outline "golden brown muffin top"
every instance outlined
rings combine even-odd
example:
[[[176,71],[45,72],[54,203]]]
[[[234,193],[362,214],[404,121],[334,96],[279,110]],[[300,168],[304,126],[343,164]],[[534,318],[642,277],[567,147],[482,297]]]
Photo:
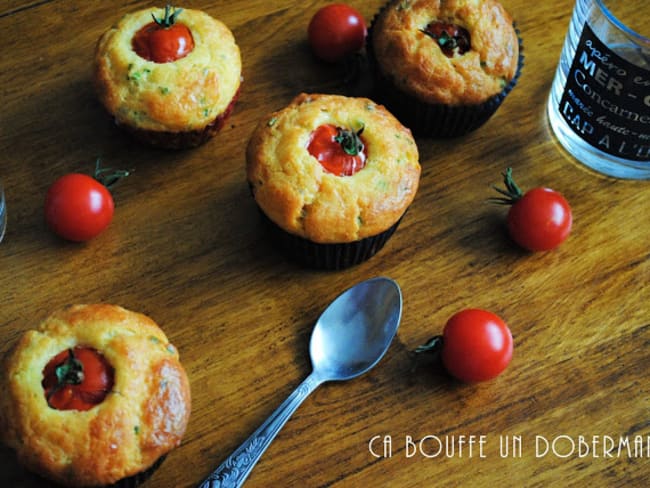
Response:
[[[473,105],[482,103],[492,96],[498,94],[515,76],[518,64],[519,46],[517,34],[513,26],[513,20],[497,0],[392,0],[379,14],[372,26],[372,48],[381,73],[386,76],[401,90],[412,95],[426,103],[456,105]],[[459,36],[439,35],[440,27],[445,25],[455,27]],[[455,44],[462,44],[469,41],[469,48],[465,53],[463,48],[453,48]]]
[[[189,383],[176,350],[159,327],[149,317],[112,305],[73,305],[52,314],[34,330],[26,332],[5,358],[0,381],[3,393],[0,397],[0,439],[15,450],[18,458],[28,468],[59,483],[72,486],[96,486],[107,485],[146,470],[159,458],[180,444],[188,422],[191,408]],[[59,410],[49,406],[42,385],[44,368],[55,355],[78,345],[93,348],[101,353],[114,369],[114,386],[102,402],[87,410]]]
[[[351,242],[383,232],[398,221],[414,198],[419,184],[420,169],[417,147],[410,131],[383,107],[366,98],[355,98],[336,95],[300,94],[286,107],[263,118],[253,133],[247,149],[247,177],[258,205],[273,222],[288,232],[318,243],[338,243]],[[314,131],[319,127],[327,124],[355,131],[363,127],[363,137],[366,142],[367,158],[365,167],[351,176],[338,176],[325,170],[323,166],[307,149]]]
[[[144,59],[135,52],[132,45],[134,35],[144,26],[152,22],[152,13],[158,18],[164,17],[164,9],[148,8],[124,16],[99,39],[95,53],[95,85],[100,100],[117,121],[139,129],[174,132],[197,130],[208,125],[226,109],[237,92],[241,81],[241,63],[240,52],[232,33],[225,24],[198,10],[183,9],[175,22],[185,24],[189,29],[194,41],[194,49],[184,57],[172,62],[158,63]]]

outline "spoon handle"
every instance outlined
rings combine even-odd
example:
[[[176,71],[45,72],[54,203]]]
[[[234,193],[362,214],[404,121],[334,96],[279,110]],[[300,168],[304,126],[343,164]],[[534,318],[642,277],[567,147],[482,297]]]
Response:
[[[232,488],[242,486],[255,465],[281,429],[294,412],[311,393],[324,381],[313,373],[300,384],[280,406],[276,409],[254,433],[245,441],[198,487],[201,488]]]

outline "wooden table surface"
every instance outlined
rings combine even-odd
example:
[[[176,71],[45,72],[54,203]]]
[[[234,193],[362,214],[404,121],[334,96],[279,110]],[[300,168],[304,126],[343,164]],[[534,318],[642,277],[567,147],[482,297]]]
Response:
[[[245,182],[245,145],[258,120],[304,91],[365,95],[365,82],[345,83],[345,68],[318,63],[309,52],[305,30],[312,15],[325,1],[188,1],[181,6],[199,8],[224,21],[234,33],[242,52],[245,79],[239,103],[221,134],[195,150],[168,152],[142,147],[114,127],[95,98],[91,82],[91,63],[96,40],[120,15],[151,4],[143,1],[111,2],[15,0],[0,5],[0,29],[4,46],[0,64],[1,109],[0,170],[8,205],[8,229],[0,248],[0,354],[54,310],[71,303],[107,302],[145,313],[158,322],[179,350],[192,384],[193,410],[186,436],[145,486],[194,487],[222,462],[286,397],[311,371],[307,345],[315,319],[334,297],[357,282],[380,275],[394,278],[403,290],[404,308],[400,329],[386,356],[373,371],[351,382],[325,384],[309,397],[280,433],[246,482],[249,487],[295,487],[554,486],[650,486],[650,263],[649,182],[616,180],[597,175],[572,160],[554,140],[547,123],[545,104],[572,9],[571,0],[503,0],[523,36],[526,60],[520,82],[493,118],[475,133],[453,140],[417,139],[423,170],[419,192],[400,228],[380,253],[362,265],[336,272],[310,271],[285,260],[270,244]],[[486,308],[505,318],[514,334],[515,352],[509,368],[493,381],[467,386],[450,379],[434,359],[415,362],[411,350],[440,332],[451,314],[468,307]],[[85,244],[66,243],[52,234],[44,224],[43,203],[47,187],[64,172],[91,172],[97,156],[112,167],[134,169],[133,174],[115,187],[116,215],[107,231]],[[572,203],[575,223],[570,238],[558,249],[544,253],[526,253],[511,243],[504,230],[505,208],[486,203],[507,165],[512,167],[521,187],[552,186]],[[0,450],[0,486],[41,487],[43,482],[17,466],[12,453]],[[370,20],[383,0],[349,2]],[[437,440],[457,443],[454,453],[435,455]],[[606,456],[607,438],[624,447]]]

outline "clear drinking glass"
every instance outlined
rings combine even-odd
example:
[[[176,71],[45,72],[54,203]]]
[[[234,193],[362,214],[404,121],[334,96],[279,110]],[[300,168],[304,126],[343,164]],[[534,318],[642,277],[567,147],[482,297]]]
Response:
[[[2,181],[0,181],[0,243],[4,236],[6,228],[7,217],[5,197]]]
[[[547,109],[550,125],[558,140],[566,150],[580,162],[602,173],[621,178],[650,179],[650,5],[646,0],[634,2],[623,0],[576,0],[575,6],[547,104]]]

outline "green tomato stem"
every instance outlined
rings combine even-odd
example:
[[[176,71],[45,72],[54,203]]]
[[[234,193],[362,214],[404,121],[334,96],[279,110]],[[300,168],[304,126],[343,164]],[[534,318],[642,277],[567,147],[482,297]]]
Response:
[[[152,15],[154,22],[163,28],[168,28],[175,24],[176,20],[178,16],[183,10],[182,8],[178,8],[173,7],[169,4],[166,4],[165,9],[165,13],[163,18],[159,19],[152,13]],[[173,14],[171,11],[172,7],[174,9]]]
[[[492,188],[502,195],[502,197],[494,197],[487,200],[493,203],[507,205],[512,205],[522,198],[523,192],[515,182],[512,176],[512,168],[508,167],[504,173],[502,173],[505,189],[494,186]]]
[[[101,167],[101,162],[100,158],[98,158],[95,165],[94,178],[110,190],[118,181],[125,177],[129,176],[131,173],[130,171],[111,168],[107,168]]]
[[[443,337],[440,335],[432,338],[424,344],[417,347],[414,351],[416,353],[425,353],[423,352],[439,353],[442,348],[443,344]]]
[[[57,389],[58,389],[66,385],[77,385],[82,383],[84,379],[83,365],[74,355],[73,349],[69,349],[69,354],[65,361],[56,367],[55,372],[57,379]]]
[[[337,136],[333,139],[340,144],[346,154],[353,156],[356,156],[363,151],[364,145],[360,137],[364,129],[363,125],[360,130],[356,132],[345,129],[339,129]]]

